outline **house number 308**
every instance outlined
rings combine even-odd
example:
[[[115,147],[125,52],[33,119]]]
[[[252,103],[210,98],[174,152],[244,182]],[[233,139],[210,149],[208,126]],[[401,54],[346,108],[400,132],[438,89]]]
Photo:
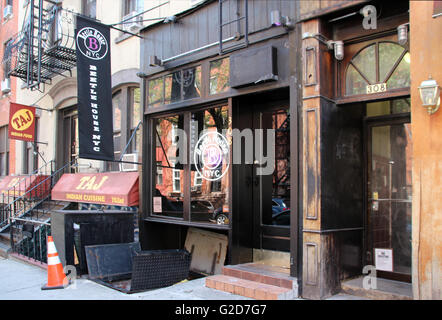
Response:
[[[382,92],[386,92],[387,88],[386,83],[378,83],[380,84],[367,85],[366,88],[366,93],[369,94],[377,93]]]

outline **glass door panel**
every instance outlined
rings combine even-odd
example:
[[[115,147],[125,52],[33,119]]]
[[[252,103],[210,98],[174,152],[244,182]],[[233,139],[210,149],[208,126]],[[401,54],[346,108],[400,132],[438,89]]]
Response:
[[[412,183],[411,179],[412,161],[412,140],[410,123],[402,123],[389,125],[373,126],[369,127],[369,139],[368,198],[368,225],[367,234],[369,262],[380,267],[377,269],[394,274],[411,275],[411,221]],[[381,268],[379,253],[384,249],[387,255]]]

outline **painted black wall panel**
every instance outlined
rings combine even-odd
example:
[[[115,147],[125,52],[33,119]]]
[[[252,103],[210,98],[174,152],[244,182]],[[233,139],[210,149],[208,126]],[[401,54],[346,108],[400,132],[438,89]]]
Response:
[[[355,105],[344,107],[339,107],[322,99],[321,106],[321,205],[322,210],[321,219],[321,229],[333,229],[362,227],[363,223],[363,149],[362,145],[363,141],[362,116],[363,109],[361,105]]]
[[[141,40],[141,45],[144,49],[142,57],[141,66],[142,70],[148,70],[149,74],[153,69],[148,64],[149,56],[154,55],[163,60],[200,47],[219,41],[219,16],[218,1],[214,1],[192,13],[178,18],[178,22],[166,24],[160,23],[146,29],[140,34],[145,38]],[[292,0],[265,0],[249,1],[249,8],[248,12],[249,24],[249,34],[263,30],[267,30],[270,26],[270,10],[279,9],[282,15],[287,15],[294,18],[294,5]],[[237,18],[237,6],[236,1],[230,0],[223,3],[223,23]],[[237,24],[236,21],[223,29],[223,37],[224,39],[234,36],[237,30]],[[240,16],[244,15],[244,1],[240,1],[239,8]],[[244,34],[245,26],[244,19],[241,22],[241,33]]]

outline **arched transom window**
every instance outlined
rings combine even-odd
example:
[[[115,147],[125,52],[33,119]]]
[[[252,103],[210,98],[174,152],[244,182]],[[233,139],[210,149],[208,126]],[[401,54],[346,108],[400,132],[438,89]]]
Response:
[[[401,88],[406,88],[410,86],[410,54],[405,48],[393,42],[377,42],[366,47],[357,53],[349,62],[346,73],[346,96],[362,94],[368,93],[369,88],[366,86],[377,84],[386,84],[385,91]]]

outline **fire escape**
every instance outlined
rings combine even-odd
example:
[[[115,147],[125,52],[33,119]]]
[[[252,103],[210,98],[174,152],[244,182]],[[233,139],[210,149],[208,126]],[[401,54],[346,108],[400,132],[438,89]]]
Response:
[[[76,65],[76,57],[74,35],[74,16],[73,12],[63,9],[59,1],[43,0],[30,0],[26,8],[25,17],[22,30],[9,41],[5,48],[4,56],[2,61],[4,70],[8,77],[12,76],[17,77],[24,81],[28,89],[41,91],[45,84],[51,84],[52,78],[58,75],[65,76],[64,73],[69,72],[69,76],[72,76],[71,71]]]

